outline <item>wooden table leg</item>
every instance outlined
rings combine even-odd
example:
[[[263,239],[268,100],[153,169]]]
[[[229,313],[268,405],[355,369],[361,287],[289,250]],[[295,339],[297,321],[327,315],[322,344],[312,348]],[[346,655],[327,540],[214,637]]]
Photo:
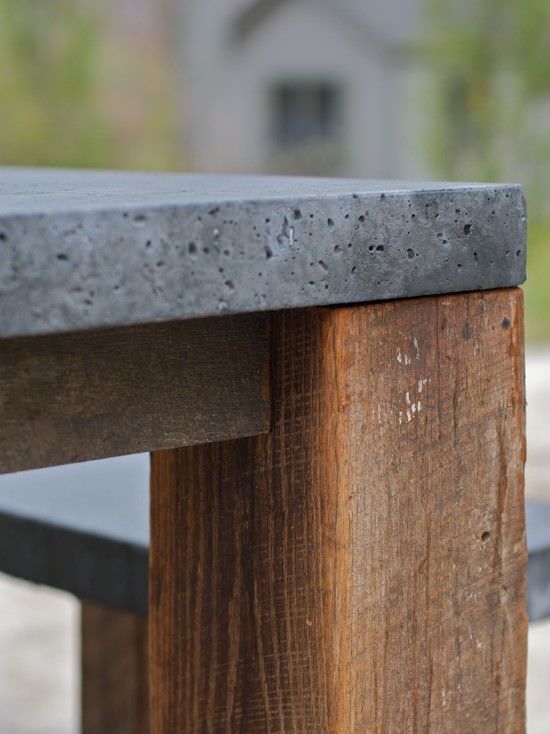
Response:
[[[147,619],[86,602],[83,602],[81,613],[82,696],[82,734],[149,734],[147,636]]]
[[[345,734],[420,732],[523,733],[526,644],[524,511],[523,506],[524,423],[523,320],[521,291],[514,289],[358,306],[287,312],[274,316],[272,365],[273,427],[270,435],[152,454],[151,640],[152,734],[226,733]]]

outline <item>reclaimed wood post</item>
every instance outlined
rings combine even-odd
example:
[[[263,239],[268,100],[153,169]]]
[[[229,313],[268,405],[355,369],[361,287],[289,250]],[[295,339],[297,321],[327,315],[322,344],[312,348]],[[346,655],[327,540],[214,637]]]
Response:
[[[147,619],[131,614],[83,601],[81,611],[81,714],[82,734],[149,734],[148,679],[148,642]]]
[[[152,734],[228,733],[359,734],[390,732],[488,732],[523,733],[526,645],[524,508],[523,504],[524,426],[523,317],[521,291],[509,289],[365,305],[281,312],[272,318],[272,431],[268,435],[152,453],[152,534],[150,580]]]

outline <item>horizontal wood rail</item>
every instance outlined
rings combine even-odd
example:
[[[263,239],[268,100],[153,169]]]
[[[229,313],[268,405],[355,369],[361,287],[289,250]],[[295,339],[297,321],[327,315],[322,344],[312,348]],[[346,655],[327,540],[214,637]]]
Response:
[[[268,316],[260,314],[206,319],[50,336],[17,338],[0,341],[0,473],[152,450],[235,438],[267,432],[270,422]]]

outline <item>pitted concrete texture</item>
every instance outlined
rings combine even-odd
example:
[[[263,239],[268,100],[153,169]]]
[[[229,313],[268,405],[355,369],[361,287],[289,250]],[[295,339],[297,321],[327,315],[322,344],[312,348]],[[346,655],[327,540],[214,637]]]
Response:
[[[525,202],[518,186],[264,177],[228,177],[0,168],[0,336],[18,336],[233,313],[378,300],[514,286],[525,278]]]

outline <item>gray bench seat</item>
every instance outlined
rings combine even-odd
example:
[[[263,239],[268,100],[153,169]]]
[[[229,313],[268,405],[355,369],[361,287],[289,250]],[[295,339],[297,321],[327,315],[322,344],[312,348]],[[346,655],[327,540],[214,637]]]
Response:
[[[119,610],[141,615],[147,614],[149,525],[148,508],[148,455],[135,455],[119,458],[0,476],[0,571],[13,576],[73,593],[79,598]]]
[[[10,475],[0,476],[0,572],[70,592],[83,599],[139,615],[147,614],[149,525],[148,510],[148,458],[145,454]],[[528,608],[531,621],[550,617],[550,504],[527,501],[527,528],[529,552],[528,585]]]
[[[528,581],[528,601],[529,617],[531,621],[539,620],[550,617],[550,504],[528,500],[526,508],[527,533],[529,552]]]

